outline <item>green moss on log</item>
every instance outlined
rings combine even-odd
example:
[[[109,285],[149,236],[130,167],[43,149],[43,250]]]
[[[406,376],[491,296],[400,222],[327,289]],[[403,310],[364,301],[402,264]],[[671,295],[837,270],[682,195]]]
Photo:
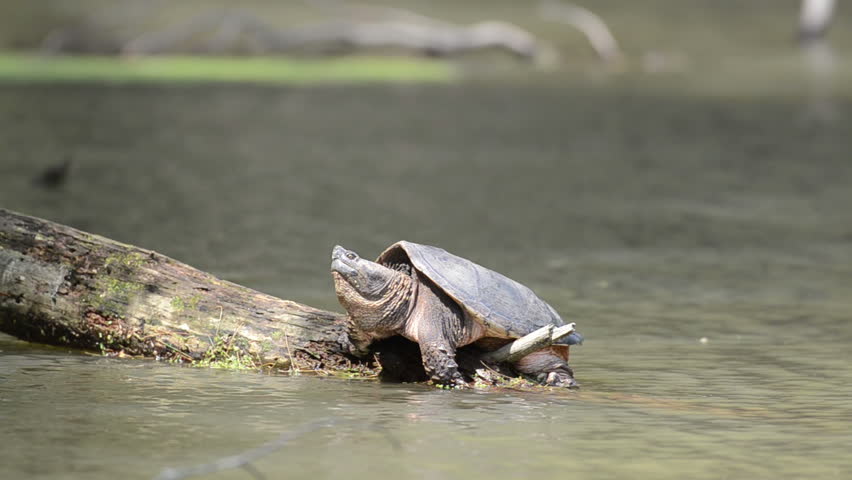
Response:
[[[176,313],[181,313],[187,310],[196,310],[202,297],[197,294],[185,299],[183,297],[177,296],[173,297],[170,304]]]
[[[104,265],[108,268],[112,266],[123,266],[129,270],[133,270],[145,264],[146,260],[145,256],[137,252],[129,252],[125,253],[119,253],[108,256],[104,262]]]
[[[127,307],[135,297],[144,287],[143,285],[135,282],[125,281],[112,277],[105,276],[96,278],[95,283],[95,290],[93,294],[86,297],[85,301],[90,306],[96,310],[102,311],[116,316],[125,317],[126,313]]]

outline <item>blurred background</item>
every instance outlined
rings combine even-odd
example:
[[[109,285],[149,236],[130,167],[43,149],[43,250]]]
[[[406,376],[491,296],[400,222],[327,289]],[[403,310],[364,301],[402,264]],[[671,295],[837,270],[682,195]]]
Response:
[[[248,0],[235,5],[200,0],[168,1],[0,1],[0,206],[161,252],[213,274],[280,297],[339,311],[328,272],[332,245],[341,244],[371,258],[399,239],[441,246],[529,285],[590,339],[571,356],[583,390],[574,397],[462,396],[452,402],[418,386],[333,385],[245,376],[222,379],[222,391],[209,391],[207,374],[158,367],[150,372],[45,353],[4,338],[7,364],[30,367],[8,377],[6,397],[31,408],[75,395],[76,385],[61,386],[34,397],[16,393],[37,371],[57,382],[60,366],[93,376],[86,385],[97,395],[109,386],[94,373],[113,368],[109,381],[125,377],[145,386],[131,397],[112,397],[119,412],[134,405],[150,415],[136,419],[139,438],[174,438],[182,447],[198,438],[218,438],[216,423],[227,412],[235,438],[217,451],[252,445],[252,436],[333,411],[362,425],[378,414],[404,439],[418,444],[382,464],[369,450],[388,448],[381,435],[351,451],[309,450],[327,462],[297,464],[295,471],[314,478],[346,473],[354,478],[403,471],[415,477],[581,473],[584,478],[645,475],[655,478],[801,478],[827,478],[849,470],[850,362],[852,292],[852,9],[831,1],[605,0],[584,3],[496,1],[373,2]],[[186,417],[202,425],[187,431],[142,399],[152,396],[202,403]],[[81,445],[69,457],[81,474],[114,475],[120,466],[100,463]],[[8,451],[12,472],[48,474],[61,467]],[[59,402],[73,414],[52,419],[55,430],[74,430],[75,406]],[[17,432],[34,441],[46,426],[19,420]],[[149,457],[181,462],[164,443],[146,450]],[[67,439],[58,433],[38,455],[52,456]],[[517,465],[501,466],[520,444],[530,445]],[[208,450],[202,445],[182,453],[202,460]],[[94,435],[110,420],[89,417]],[[121,445],[111,445],[115,458],[126,463]],[[255,404],[244,391],[266,391]],[[468,453],[476,452],[485,464],[471,465]],[[347,426],[339,435],[364,440]],[[476,428],[497,417],[509,423]],[[571,463],[562,448],[586,460]],[[361,409],[339,404],[347,396]]]
[[[0,139],[3,143],[0,200],[5,207],[59,221],[152,249],[276,295],[332,306],[324,264],[331,244],[344,243],[371,256],[399,238],[432,243],[526,272],[527,281],[566,282],[564,272],[544,270],[548,257],[570,262],[577,250],[676,248],[707,244],[756,248],[802,235],[801,222],[841,230],[846,187],[851,66],[842,59],[852,43],[849,12],[836,10],[828,37],[802,36],[800,2],[600,1],[591,10],[575,4],[552,2],[408,2],[364,4],[329,0],[294,2],[250,1],[231,8],[215,2],[115,1],[80,0],[0,3]],[[67,163],[67,179],[54,186],[29,181]]]

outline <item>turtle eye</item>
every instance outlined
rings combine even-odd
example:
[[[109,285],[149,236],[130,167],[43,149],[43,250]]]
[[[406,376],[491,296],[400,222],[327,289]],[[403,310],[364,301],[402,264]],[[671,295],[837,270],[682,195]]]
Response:
[[[356,254],[353,252],[349,252],[345,255],[346,257],[346,258],[350,260],[354,260],[358,258]]]

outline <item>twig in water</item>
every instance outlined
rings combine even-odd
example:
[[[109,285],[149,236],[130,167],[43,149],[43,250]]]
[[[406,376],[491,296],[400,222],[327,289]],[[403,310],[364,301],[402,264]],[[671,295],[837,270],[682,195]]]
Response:
[[[171,345],[164,341],[158,341],[158,344],[159,343],[172,351],[188,361],[191,362],[194,360],[191,356],[175,347]]]
[[[230,351],[232,347],[232,343],[238,334],[239,330],[244,326],[245,322],[241,321],[237,326],[232,333],[230,337],[227,342],[225,351]]]
[[[484,368],[508,380],[512,380],[514,378],[512,377],[507,375],[500,372],[499,372],[488,365],[483,361],[480,361],[480,362]]]
[[[220,312],[219,317],[217,321],[216,328],[214,335],[212,339],[208,337],[209,340],[212,348],[215,348],[215,345],[214,340],[218,337],[222,319],[223,315],[223,308],[220,304],[219,306]]]
[[[337,421],[331,418],[326,418],[304,424],[299,428],[282,434],[276,439],[265,444],[236,455],[225,457],[213,462],[184,468],[165,468],[153,480],[179,480],[196,476],[206,475],[230,469],[242,468],[248,472],[256,478],[264,478],[250,463],[262,457],[281,449],[291,441],[314,431],[332,426]]]
[[[256,479],[262,480],[265,479],[265,478],[262,473],[258,471],[255,467],[250,464],[246,464],[241,466],[242,469],[246,471]]]
[[[379,424],[378,422],[371,423],[371,425],[374,430],[384,435],[384,436],[391,446],[395,451],[402,451],[402,446],[400,441],[395,437],[391,431],[387,429],[384,425]]]
[[[298,373],[300,369],[298,367],[292,354],[292,351],[290,347],[287,332],[286,334],[286,330],[284,333],[285,343],[290,361],[290,371],[291,373],[295,372]]]

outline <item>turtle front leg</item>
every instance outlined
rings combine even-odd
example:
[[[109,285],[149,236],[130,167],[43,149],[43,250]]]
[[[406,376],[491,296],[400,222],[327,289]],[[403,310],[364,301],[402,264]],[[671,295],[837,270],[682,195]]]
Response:
[[[450,386],[462,387],[467,385],[459,371],[455,357],[460,338],[464,335],[464,316],[459,306],[437,287],[428,278],[420,278],[420,284],[418,291],[417,303],[406,325],[406,335],[419,344],[423,363],[426,372],[435,383]]]
[[[420,344],[423,365],[431,380],[438,384],[455,387],[468,387],[458,369],[458,365],[455,360],[455,348],[450,345],[445,339],[437,338],[430,339],[421,339]]]

